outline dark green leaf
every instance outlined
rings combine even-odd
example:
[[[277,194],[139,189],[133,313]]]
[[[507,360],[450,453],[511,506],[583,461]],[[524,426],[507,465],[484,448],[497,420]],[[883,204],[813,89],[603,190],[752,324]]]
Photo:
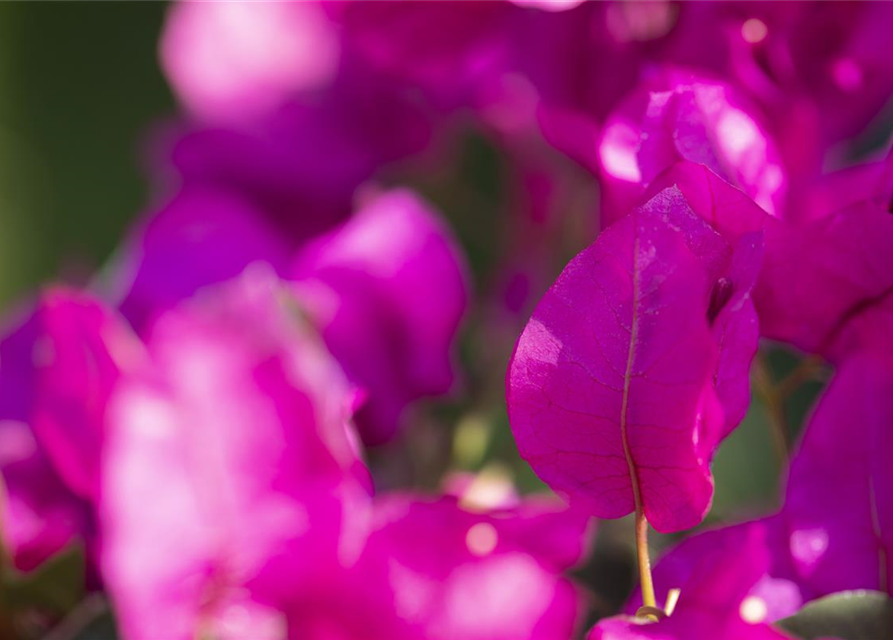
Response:
[[[808,604],[796,614],[778,622],[777,626],[803,640],[811,640],[827,637],[835,637],[844,640],[885,640],[893,638],[893,600],[887,594],[873,591],[850,591],[830,595]]]
[[[85,562],[83,550],[77,546],[72,546],[49,559],[34,571],[23,573],[7,568],[2,576],[2,584],[3,600],[9,607],[21,609],[35,607],[55,613],[65,613],[74,607],[83,597],[85,578]]]

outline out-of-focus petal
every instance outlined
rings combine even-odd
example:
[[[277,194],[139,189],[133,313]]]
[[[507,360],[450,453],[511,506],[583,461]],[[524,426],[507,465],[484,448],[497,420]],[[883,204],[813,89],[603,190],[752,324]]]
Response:
[[[104,539],[103,569],[125,633],[132,638],[191,638],[203,628],[221,624],[231,600],[247,589],[249,601],[282,609],[293,584],[311,584],[329,569],[354,562],[363,541],[367,480],[348,421],[352,396],[339,368],[301,324],[276,278],[254,269],[236,280],[199,295],[158,319],[147,340],[154,367],[124,380],[111,402],[113,429],[106,458],[101,517]]]
[[[321,87],[328,83],[336,73],[339,57],[339,44],[337,31],[319,4],[305,2],[184,2],[174,3],[169,10],[160,46],[161,61],[174,90],[192,113],[202,120],[218,123],[248,120],[263,115],[281,105],[296,93]]]
[[[284,270],[287,263],[288,245],[265,220],[263,213],[239,196],[225,190],[190,188],[180,192],[139,227],[125,246],[114,275],[114,288],[121,289],[121,312],[142,332],[156,317],[202,287],[235,277],[253,262],[265,262],[277,270]]]
[[[559,574],[564,567],[555,565],[553,559],[564,551],[550,550],[543,540],[534,541],[525,528],[530,523],[542,529],[562,530],[560,534],[547,536],[552,542],[569,541],[578,549],[587,530],[587,517],[558,510],[531,517],[517,510],[474,512],[464,510],[451,498],[432,499],[394,493],[376,501],[374,527],[357,570],[355,588],[338,591],[338,602],[358,600],[369,624],[361,632],[352,621],[330,609],[303,608],[296,612],[294,619],[301,637],[358,639],[381,633],[387,623],[387,637],[403,638],[513,640],[572,637],[580,610],[579,594],[571,582]],[[368,612],[369,603],[380,603],[373,611]]]
[[[705,165],[722,178],[739,188],[769,213],[780,216],[785,194],[785,174],[773,142],[745,100],[730,86],[721,82],[692,76],[688,73],[670,70],[648,81],[625,100],[605,124],[599,148],[604,189],[603,215],[608,223],[623,214],[652,180],[681,159]]]
[[[463,257],[453,237],[429,206],[408,190],[397,190],[378,195],[343,226],[303,248],[294,261],[291,274],[296,281],[296,288],[317,323],[328,346],[352,379],[370,394],[357,417],[364,441],[377,444],[392,437],[398,428],[404,408],[414,399],[448,392],[454,380],[453,350],[468,298],[467,271]]]
[[[92,506],[99,496],[101,455],[106,432],[106,406],[121,369],[131,367],[142,359],[141,345],[120,317],[90,294],[55,287],[42,294],[29,316],[0,341],[0,421],[4,435],[0,439],[0,465],[6,490],[4,517],[0,519],[12,558],[19,568],[33,568],[71,541],[79,540],[87,546],[88,560],[92,561],[95,539]]]
[[[783,514],[793,564],[800,580],[819,596],[851,589],[878,589],[883,575],[889,575],[893,545],[893,472],[889,466],[890,425],[893,420],[893,362],[873,354],[859,354],[848,359],[840,368],[817,406],[791,465]]]

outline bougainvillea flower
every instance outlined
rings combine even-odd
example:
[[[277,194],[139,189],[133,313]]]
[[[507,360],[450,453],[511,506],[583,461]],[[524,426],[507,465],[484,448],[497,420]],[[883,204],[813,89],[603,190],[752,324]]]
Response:
[[[684,161],[676,164],[655,179],[648,190],[648,194],[657,194],[671,186],[681,193],[687,206],[724,239],[728,246],[709,250],[710,243],[696,242],[701,247],[695,250],[717,275],[711,294],[712,331],[717,342],[721,346],[715,378],[716,389],[726,414],[725,437],[744,417],[750,401],[750,365],[756,351],[759,334],[757,316],[751,294],[762,266],[764,229],[777,223],[740,190],[727,183],[705,166]]]
[[[678,160],[686,160],[705,165],[717,174],[742,190],[769,213],[780,214],[785,194],[785,174],[773,143],[744,99],[728,85],[717,81],[693,77],[685,72],[669,70],[648,81],[627,98],[607,121],[598,148],[605,196],[602,216],[609,223],[624,213],[641,195],[642,189]]]
[[[893,568],[893,472],[889,463],[889,454],[893,447],[893,366],[888,353],[881,354],[859,354],[848,359],[839,369],[817,406],[791,465],[782,517],[788,538],[793,566],[800,582],[819,596],[850,589],[891,589],[884,581]],[[853,425],[858,425],[858,432],[853,432]]]
[[[540,302],[518,342],[509,369],[507,387],[509,418],[522,456],[553,489],[584,505],[599,517],[619,517],[631,512],[640,501],[646,517],[658,531],[682,530],[698,524],[709,508],[713,484],[708,464],[717,445],[741,417],[740,388],[748,383],[746,362],[754,355],[756,335],[746,327],[753,319],[736,288],[747,291],[760,262],[761,232],[744,234],[734,247],[691,209],[678,188],[663,189],[647,203],[602,232],[594,244],[572,260]],[[728,330],[753,340],[746,354],[724,355],[723,337]],[[715,322],[733,299],[733,314],[745,313],[743,324],[726,317],[718,327]]]
[[[457,638],[488,640],[560,639],[572,637],[581,609],[580,593],[561,573],[580,560],[588,519],[561,509],[526,506],[482,512],[465,509],[453,498],[434,499],[394,493],[376,500],[372,531],[360,562],[344,583],[332,583],[329,593],[315,585],[307,590],[317,595],[297,604],[292,613],[290,633],[309,640],[381,638],[446,640]],[[353,614],[344,616],[345,607]]]
[[[730,611],[738,607],[742,617],[752,623],[765,622],[769,623],[796,613],[802,605],[814,596],[812,591],[800,584],[794,571],[787,545],[781,517],[774,516],[758,520],[702,532],[684,540],[660,558],[653,571],[653,576],[657,601],[665,603],[671,589],[680,589],[683,594],[689,591],[689,581],[697,575],[696,570],[702,558],[709,556],[714,549],[723,549],[738,556],[749,553],[754,554],[754,565],[764,567],[763,572],[751,573],[751,585],[742,584],[740,592],[723,604]],[[640,594],[636,594],[625,609],[627,613],[634,614],[642,604]],[[751,543],[741,548],[734,546],[742,539],[751,539]],[[717,556],[718,563],[725,561],[721,556]]]
[[[227,190],[191,187],[179,192],[168,204],[136,230],[114,273],[113,288],[122,289],[120,309],[141,334],[148,330],[154,318],[203,287],[234,277],[254,262],[267,264],[275,271],[295,280],[305,307],[325,337],[328,347],[354,381],[364,389],[369,399],[358,416],[363,435],[369,442],[381,442],[396,433],[404,407],[418,398],[446,393],[453,385],[453,348],[468,299],[466,269],[461,251],[448,230],[429,206],[407,190],[388,191],[369,200],[348,222],[298,247],[281,237],[257,208]],[[433,285],[440,293],[434,300],[428,295]]]
[[[100,458],[104,439],[107,401],[122,369],[139,357],[139,343],[121,318],[90,295],[59,288],[44,292],[30,316],[5,337],[0,345],[0,422],[3,434],[0,443],[0,465],[7,493],[2,521],[6,544],[19,568],[32,568],[78,537],[91,548],[95,534],[91,508],[99,494]]]
[[[768,554],[769,561],[759,573],[751,574],[751,584],[726,605],[739,607],[744,619],[772,622],[797,612],[805,602],[836,592],[854,589],[888,589],[882,576],[890,574],[893,548],[893,477],[886,459],[891,446],[889,425],[893,415],[893,364],[874,354],[857,354],[844,363],[820,400],[791,463],[783,510],[771,517],[701,533],[678,544],[658,562],[653,573],[658,599],[665,598],[669,589],[680,588],[685,595],[698,562],[714,549],[726,549],[728,556],[715,559],[718,565],[736,561],[746,553]],[[733,543],[744,535],[755,541],[745,549]],[[627,611],[635,611],[640,601],[634,597]],[[852,424],[860,425],[860,434],[853,435]]]
[[[474,89],[496,68],[501,68],[507,54],[507,23],[518,10],[509,3],[479,3],[439,2],[435,3],[346,3],[329,5],[327,9],[343,30],[344,46],[364,60],[369,66],[422,90],[438,103],[456,107],[469,100]]]
[[[262,115],[282,104],[298,92],[324,86],[336,73],[339,57],[339,41],[334,25],[330,23],[321,7],[312,3],[295,2],[277,3],[205,3],[177,2],[170,7],[160,45],[160,57],[167,76],[179,98],[193,114],[204,120],[218,123],[245,120]]]
[[[159,163],[166,172],[171,164],[185,186],[203,186],[230,190],[259,209],[287,240],[297,243],[326,230],[347,217],[353,209],[355,190],[390,163],[418,154],[432,147],[432,116],[405,90],[400,89],[387,79],[371,73],[367,69],[349,67],[342,72],[329,90],[321,95],[292,100],[267,116],[247,121],[240,126],[191,128],[173,133],[158,145],[161,149]]]
[[[843,3],[800,3],[789,5],[770,3],[725,3],[706,8],[706,16],[727,24],[727,41],[733,59],[729,71],[771,117],[775,136],[791,169],[821,168],[822,157],[829,145],[861,132],[886,104],[893,89],[893,63],[890,58],[888,33],[893,26],[893,9],[884,3],[847,4]]]
[[[268,271],[252,269],[238,279],[203,292],[162,316],[153,326],[146,342],[153,362],[146,369],[123,378],[110,401],[110,433],[104,467],[100,515],[103,535],[103,573],[127,638],[193,638],[207,630],[225,628],[232,638],[255,634],[255,619],[274,630],[282,626],[281,608],[293,584],[314,583],[332,566],[350,565],[362,547],[369,479],[356,451],[356,441],[348,422],[354,395],[340,369],[303,324],[285,290]]]
[[[120,310],[140,332],[158,315],[194,293],[201,287],[230,279],[238,275],[252,262],[265,262],[278,271],[284,271],[288,263],[289,246],[268,222],[261,211],[237,195],[225,190],[206,188],[188,188],[181,191],[137,228],[122,251],[121,262],[113,265],[114,288],[121,290]]]
[[[796,197],[792,218],[799,223],[817,219],[865,201],[870,201],[882,208],[893,210],[893,149],[884,159],[865,163],[839,170],[829,174],[818,176],[813,183],[801,189]]]
[[[710,545],[702,545],[702,553],[698,555],[672,614],[658,622],[647,622],[640,618],[622,617],[611,618],[599,622],[587,636],[587,640],[783,640],[790,637],[753,618],[753,611],[739,603],[746,602],[747,595],[769,566],[769,558],[762,530],[758,528],[734,528]]]
[[[870,202],[864,202],[801,226],[775,225],[766,233],[766,259],[754,294],[763,336],[791,343],[804,351],[822,355],[836,362],[856,351],[866,349],[889,353],[893,347],[893,272],[890,268],[890,254],[893,249],[893,217],[885,208]]]
[[[459,323],[465,312],[468,297],[466,267],[454,238],[429,206],[408,190],[393,190],[376,196],[344,225],[304,247],[295,258],[290,275],[315,323],[319,326],[327,345],[351,378],[368,392],[369,398],[358,414],[358,425],[365,441],[379,443],[392,436],[400,424],[401,413],[409,402],[425,396],[443,394],[451,388],[454,378],[452,358]]]
[[[30,426],[26,423],[5,416],[0,423],[0,473],[2,477],[0,488],[0,540],[13,565],[21,571],[28,571],[35,568],[77,540],[92,545],[95,528],[89,503],[75,495],[62,481],[38,443]]]

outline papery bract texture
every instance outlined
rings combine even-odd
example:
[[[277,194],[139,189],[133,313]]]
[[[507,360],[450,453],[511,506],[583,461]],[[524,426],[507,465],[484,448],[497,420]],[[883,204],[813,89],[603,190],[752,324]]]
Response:
[[[123,381],[110,402],[112,431],[106,457],[101,514],[104,539],[103,571],[127,638],[193,638],[198,633],[242,618],[245,626],[228,631],[234,638],[255,632],[252,622],[257,615],[272,628],[283,628],[282,605],[290,596],[290,585],[318,581],[330,567],[350,563],[362,546],[368,481],[348,422],[353,396],[338,366],[299,322],[297,312],[276,279],[265,270],[251,270],[238,279],[202,293],[158,319],[147,340],[153,364]],[[256,616],[238,617],[246,605]]]
[[[836,362],[859,350],[878,350],[885,353],[893,352],[893,271],[890,267],[890,256],[893,249],[893,218],[888,211],[873,203],[865,202],[801,226],[777,225],[767,231],[765,263],[754,296],[764,336],[791,343],[804,351],[821,355]]]
[[[750,401],[750,364],[756,352],[759,335],[758,321],[751,294],[761,268],[763,256],[763,228],[772,221],[750,198],[720,178],[705,166],[682,161],[657,178],[648,192],[656,194],[641,208],[658,213],[666,211],[668,220],[681,231],[689,248],[705,268],[709,287],[707,316],[719,355],[714,374],[714,386],[725,413],[725,424],[720,437],[726,437],[743,419]]]
[[[725,416],[713,385],[719,355],[708,318],[710,293],[718,264],[708,259],[710,247],[720,252],[725,242],[685,206],[676,190],[654,199],[603,232],[594,244],[571,262],[539,304],[519,340],[508,373],[507,398],[510,421],[521,454],[553,489],[585,505],[598,517],[620,517],[634,510],[636,484],[646,517],[658,531],[681,530],[699,524],[709,506],[713,490],[709,462],[724,430]]]
[[[741,605],[753,585],[767,570],[769,559],[764,540],[764,532],[757,528],[736,528],[727,530],[727,535],[713,539],[714,545],[702,547],[703,553],[697,558],[679,598],[678,604],[672,615],[656,623],[650,624],[638,619],[627,617],[610,618],[599,622],[589,634],[586,640],[785,640],[788,636],[760,622],[749,619],[749,610]]]
[[[311,598],[293,611],[291,632],[309,640],[336,638],[355,640],[372,637],[443,640],[462,638],[485,640],[522,640],[571,638],[581,609],[578,589],[560,573],[579,561],[588,518],[554,506],[550,510],[523,504],[518,509],[470,510],[449,497],[436,499],[402,494],[393,494],[377,499],[372,530],[361,559],[345,583],[336,584],[325,600]],[[577,552],[569,554],[557,545],[568,541]],[[527,528],[533,525],[542,536],[538,539],[528,534]],[[343,616],[345,607],[359,615]]]
[[[842,365],[818,404],[791,463],[784,506],[776,516],[705,532],[684,541],[661,558],[653,572],[657,596],[663,599],[670,588],[681,588],[683,595],[689,590],[699,560],[722,548],[726,555],[715,557],[717,566],[737,561],[746,553],[754,554],[753,564],[764,569],[751,575],[750,586],[726,605],[739,607],[742,617],[752,622],[772,622],[795,613],[808,601],[840,591],[859,589],[891,589],[884,581],[891,570],[890,556],[893,549],[893,475],[887,462],[891,445],[889,424],[893,418],[893,363],[876,355],[861,353],[850,358]],[[733,542],[745,535],[754,541],[746,550]],[[635,597],[626,611],[634,613],[641,601]],[[760,565],[758,557],[767,556],[768,564]]]
[[[170,7],[160,45],[161,60],[167,75],[180,100],[199,118],[213,122],[236,122],[260,116],[277,107],[297,92],[324,86],[336,73],[339,56],[339,43],[336,30],[318,4],[303,2],[269,3],[207,3],[177,2]]]
[[[368,392],[368,400],[357,415],[361,435],[367,443],[379,443],[392,437],[399,426],[404,408],[414,399],[448,392],[453,382],[453,348],[468,299],[467,270],[462,254],[447,227],[430,207],[410,191],[396,190],[378,195],[344,225],[303,248],[293,262],[290,277],[330,349],[352,379]]]
[[[743,191],[768,212],[781,215],[785,191],[785,174],[773,142],[732,87],[721,82],[687,76],[685,72],[666,72],[664,76],[648,82],[629,97],[606,123],[598,146],[604,190],[602,217],[608,223],[623,215],[641,194],[640,190],[680,159],[706,165],[717,174]]]

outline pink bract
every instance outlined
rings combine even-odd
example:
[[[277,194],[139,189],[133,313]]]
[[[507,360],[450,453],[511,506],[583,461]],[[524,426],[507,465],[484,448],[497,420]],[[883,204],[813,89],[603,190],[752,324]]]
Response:
[[[809,353],[819,354],[837,363],[859,350],[878,350],[889,353],[893,346],[893,271],[890,267],[890,255],[893,250],[893,216],[884,208],[872,202],[864,202],[800,226],[775,225],[766,233],[766,259],[754,295],[763,333],[767,337],[788,342]]]
[[[368,392],[368,399],[357,415],[361,434],[367,443],[380,443],[391,438],[400,427],[404,410],[414,399],[449,392],[454,380],[453,354],[458,329],[468,301],[467,268],[455,239],[430,206],[408,190],[395,190],[376,195],[349,222],[302,248],[295,257],[290,272],[297,291],[330,349],[350,377]]]
[[[540,302],[518,342],[507,375],[507,399],[510,420],[521,454],[553,489],[585,505],[598,517],[617,518],[634,510],[633,474],[637,483],[645,515],[658,531],[675,531],[696,525],[708,510],[713,488],[708,462],[725,429],[723,409],[713,384],[720,351],[711,331],[710,300],[719,264],[709,253],[720,256],[726,243],[687,207],[678,190],[668,189],[602,233],[593,245],[575,258]]]
[[[147,341],[152,363],[123,380],[112,399],[100,514],[103,527],[103,571],[124,632],[131,638],[192,638],[201,630],[224,624],[244,602],[271,626],[285,624],[277,612],[291,596],[288,584],[311,584],[331,566],[352,561],[362,548],[368,482],[348,420],[354,395],[337,365],[300,321],[284,290],[268,272],[252,270],[236,280],[200,294],[159,318]],[[255,624],[250,615],[232,634],[242,638]]]
[[[160,56],[169,80],[185,105],[199,118],[214,123],[243,121],[262,116],[278,107],[296,93],[316,89],[328,83],[337,71],[340,44],[336,29],[320,6],[310,3],[177,2],[170,8],[160,46]]]
[[[765,210],[781,216],[785,193],[785,173],[774,144],[745,100],[729,84],[690,75],[686,72],[669,70],[646,82],[622,103],[606,123],[598,146],[604,195],[601,215],[608,224],[624,213],[658,175],[678,161],[685,160],[705,165],[718,175],[739,188]]]
[[[120,317],[90,294],[57,287],[43,293],[29,317],[10,332],[0,344],[0,432],[0,464],[7,495],[0,503],[6,545],[17,567],[30,570],[74,540],[87,546],[88,558],[92,564],[96,533],[92,509],[100,496],[100,460],[105,440],[107,403],[122,370],[132,367],[142,356],[139,342]]]
[[[587,640],[788,640],[788,635],[776,630],[759,620],[750,619],[749,611],[740,605],[756,581],[765,572],[769,562],[762,531],[756,528],[740,528],[731,530],[712,545],[703,547],[703,553],[696,559],[680,596],[677,607],[671,616],[653,624],[627,617],[609,618],[598,623],[587,637]]]

